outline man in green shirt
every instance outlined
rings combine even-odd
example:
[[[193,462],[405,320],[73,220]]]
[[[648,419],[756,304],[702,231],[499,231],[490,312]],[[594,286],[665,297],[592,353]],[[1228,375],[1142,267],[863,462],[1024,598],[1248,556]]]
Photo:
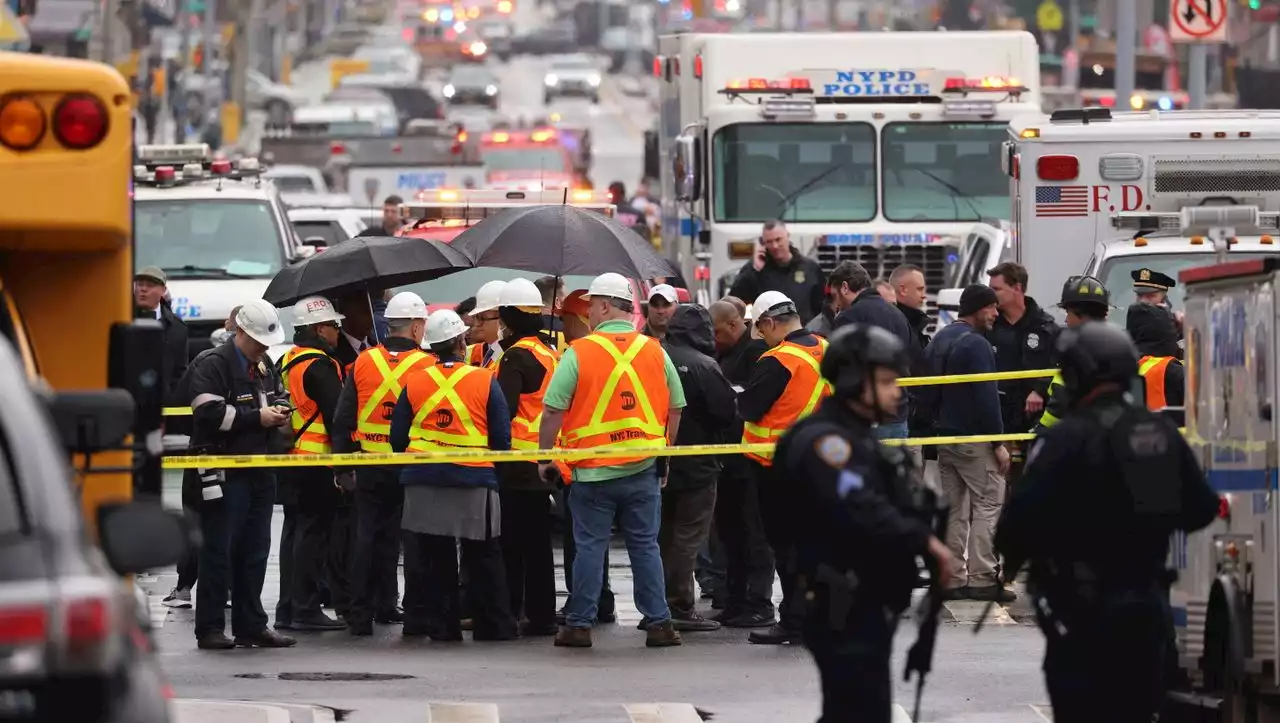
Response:
[[[625,446],[662,446],[662,435],[669,445],[676,436],[685,399],[676,369],[658,341],[638,334],[633,323],[634,301],[630,281],[615,273],[607,273],[595,278],[588,292],[589,318],[594,333],[574,344],[561,358],[546,390],[539,438],[541,449],[553,449],[569,412],[570,420],[596,416],[582,411],[622,400],[620,409],[635,410],[634,418],[601,424],[602,430],[569,430],[593,439],[603,434]],[[666,478],[666,459],[649,457],[613,464],[574,465],[569,504],[576,550],[572,588],[564,627],[556,637],[556,646],[591,647],[591,632],[603,581],[603,562],[615,517],[626,541],[632,567],[637,608],[645,616],[641,626],[648,631],[647,646],[660,647],[682,644],[668,609],[658,537],[660,526],[661,490]],[[666,401],[666,419],[652,419],[654,400]],[[581,369],[579,348],[591,352],[591,369]],[[549,460],[538,465],[544,479],[552,472]],[[659,353],[663,369],[660,384],[655,370]],[[637,368],[654,370],[649,378],[640,377]],[[601,400],[607,390],[610,400]]]

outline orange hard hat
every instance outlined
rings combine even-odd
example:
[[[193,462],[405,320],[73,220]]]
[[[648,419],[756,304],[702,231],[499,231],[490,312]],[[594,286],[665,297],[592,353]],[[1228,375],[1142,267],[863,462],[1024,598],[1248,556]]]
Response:
[[[561,305],[561,310],[562,314],[569,314],[577,316],[586,317],[589,313],[589,307],[587,299],[583,297],[587,294],[587,289],[577,289],[566,295]]]

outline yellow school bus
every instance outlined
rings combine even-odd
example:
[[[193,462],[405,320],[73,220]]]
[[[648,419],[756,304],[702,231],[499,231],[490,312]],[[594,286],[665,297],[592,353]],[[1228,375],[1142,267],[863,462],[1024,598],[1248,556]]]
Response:
[[[111,358],[133,328],[131,195],[133,132],[131,89],[115,68],[92,62],[0,51],[0,249],[0,331],[18,348],[31,381],[52,389],[51,407],[65,439],[68,424],[84,423],[83,444],[74,448],[85,518],[92,525],[99,504],[130,499],[133,487],[133,455],[123,447],[132,441],[128,434],[105,446],[89,426],[111,422],[91,418],[95,408],[115,400],[117,427],[132,425],[130,413],[120,424],[121,393],[108,391],[110,376],[119,388],[131,361]]]

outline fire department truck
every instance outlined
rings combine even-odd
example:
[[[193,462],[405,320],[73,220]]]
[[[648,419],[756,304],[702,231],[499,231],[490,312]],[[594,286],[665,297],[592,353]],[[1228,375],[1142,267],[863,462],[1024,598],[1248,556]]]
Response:
[[[931,289],[943,287],[964,233],[978,220],[1008,216],[1008,191],[998,161],[1008,122],[1017,115],[1040,112],[1037,46],[1025,32],[688,34],[662,37],[654,64],[660,87],[659,155],[668,161],[661,170],[663,249],[697,283],[703,301],[728,290],[735,275],[754,256],[763,221],[784,219],[800,252],[815,255],[826,272],[846,258],[861,262],[874,275],[886,274],[903,262],[921,266]]]
[[[555,128],[538,128],[527,131],[493,131],[482,135],[479,148],[481,160],[486,168],[486,185],[491,189],[506,191],[534,191],[574,187],[580,179],[572,157]]]
[[[1134,301],[1131,274],[1145,267],[1176,278],[1180,270],[1212,261],[1213,244],[1200,224],[1205,217],[1187,215],[1197,210],[1221,206],[1258,207],[1264,214],[1280,211],[1280,111],[1159,111],[1114,113],[1104,108],[1088,108],[1018,119],[1010,124],[1001,166],[1009,174],[1013,199],[1012,258],[1029,269],[1029,293],[1046,306],[1054,302],[1067,276],[1084,272],[1099,278],[1111,293],[1112,303],[1122,310]],[[1237,224],[1229,248],[1234,259],[1280,254],[1270,226]],[[1001,231],[989,229],[985,234],[992,247],[1005,247]],[[1183,290],[1175,286],[1169,298],[1179,309]],[[1123,313],[1113,319],[1123,324]]]

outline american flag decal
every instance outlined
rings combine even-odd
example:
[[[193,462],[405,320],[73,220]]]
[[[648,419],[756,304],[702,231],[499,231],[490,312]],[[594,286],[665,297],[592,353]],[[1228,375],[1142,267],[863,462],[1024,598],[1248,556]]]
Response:
[[[1035,217],[1084,217],[1088,215],[1088,186],[1037,186],[1035,192]]]

